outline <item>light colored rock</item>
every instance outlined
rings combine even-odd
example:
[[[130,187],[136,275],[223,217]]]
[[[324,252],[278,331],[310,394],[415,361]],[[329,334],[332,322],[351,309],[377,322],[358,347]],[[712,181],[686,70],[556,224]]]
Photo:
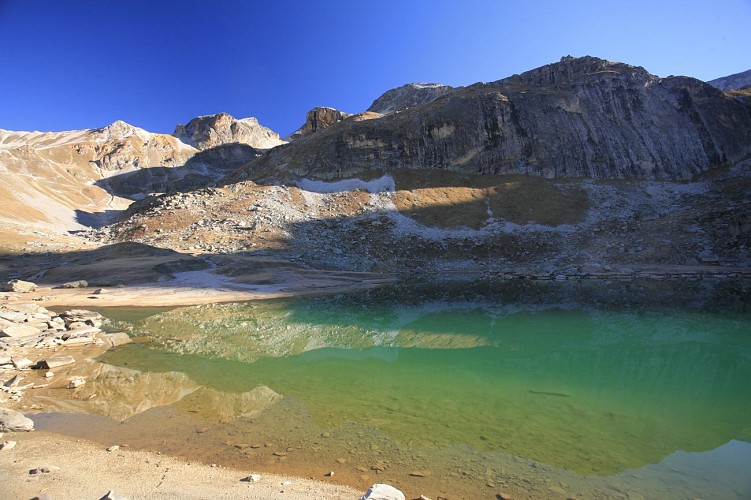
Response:
[[[5,320],[9,322],[18,323],[23,322],[28,316],[22,312],[18,311],[10,310],[0,311],[0,319]]]
[[[34,424],[32,420],[26,417],[20,412],[10,409],[0,408],[0,432],[26,432],[34,430]]]
[[[112,347],[116,347],[122,345],[127,344],[131,342],[131,338],[127,333],[123,332],[117,332],[115,333],[108,334],[103,337],[104,341],[108,343]]]
[[[7,291],[19,293],[27,293],[35,291],[39,287],[34,283],[30,282],[21,280],[11,280],[5,284],[2,291]]]
[[[42,332],[40,329],[34,326],[26,324],[18,324],[6,327],[0,331],[0,337],[9,337],[16,338],[32,336],[41,334]]]
[[[12,364],[16,367],[14,368],[21,369],[26,368],[33,365],[35,363],[29,359],[25,357],[13,357],[11,358]]]
[[[390,485],[377,483],[372,485],[368,491],[359,500],[406,500],[404,495],[401,491]]]
[[[118,445],[114,445],[107,448],[106,451],[111,452],[116,451],[120,449],[120,446]]]
[[[271,148],[284,143],[275,132],[259,124],[256,118],[236,119],[225,112],[212,115],[200,116],[193,119],[186,125],[178,125],[172,134],[183,142],[201,150],[209,149],[220,145],[232,143],[243,143],[255,148]]]
[[[3,356],[5,357],[0,357],[0,365],[8,365],[12,364],[12,362],[11,357],[7,356]]]
[[[69,382],[66,388],[73,389],[77,388],[86,384],[86,382],[85,378],[81,377],[73,377]]]
[[[94,291],[93,293],[97,295],[101,294],[105,294],[109,292],[110,291],[104,288],[99,288],[95,290]]]
[[[72,356],[67,355],[63,356],[57,356],[48,358],[42,361],[41,364],[42,368],[50,369],[75,363],[75,360]]]
[[[259,474],[251,474],[242,479],[242,481],[247,482],[255,482],[260,481],[261,477]]]
[[[91,335],[82,335],[80,336],[70,337],[64,341],[64,345],[77,345],[88,344],[93,343],[94,339]]]
[[[17,441],[8,440],[1,443],[0,444],[0,450],[9,450],[13,448],[17,445]]]

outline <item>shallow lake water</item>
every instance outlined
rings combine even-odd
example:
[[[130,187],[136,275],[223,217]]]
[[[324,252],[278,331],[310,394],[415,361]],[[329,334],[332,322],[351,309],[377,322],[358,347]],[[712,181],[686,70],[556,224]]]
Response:
[[[493,498],[502,491],[524,498],[750,498],[751,494],[751,320],[748,282],[707,281],[624,283],[487,282],[403,285],[351,294],[147,311],[111,310],[102,312],[133,336],[152,339],[112,350],[99,359],[106,364],[85,388],[97,397],[79,394],[80,404],[61,405],[59,412],[36,415],[38,428],[87,437],[108,444],[119,443],[257,471],[276,471],[347,483],[364,489],[374,482],[387,482],[404,490],[408,497]]]

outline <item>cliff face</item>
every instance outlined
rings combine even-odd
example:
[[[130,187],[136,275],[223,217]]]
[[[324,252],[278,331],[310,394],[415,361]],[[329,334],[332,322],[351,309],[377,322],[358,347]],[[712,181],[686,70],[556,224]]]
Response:
[[[232,179],[263,177],[314,177],[327,179],[342,176],[353,176],[368,170],[435,169],[484,174],[520,173],[551,178],[568,177],[613,178],[686,179],[715,166],[739,160],[751,154],[751,108],[747,99],[723,92],[696,79],[681,77],[657,78],[641,68],[590,57],[566,58],[556,63],[488,84],[477,84],[452,91],[411,109],[368,120],[339,122],[301,142],[278,148],[248,165]]]
[[[430,102],[438,97],[456,90],[455,88],[437,83],[412,83],[387,91],[374,101],[367,111],[388,114],[407,109]]]
[[[256,118],[237,119],[226,113],[219,113],[214,115],[199,116],[193,119],[186,125],[177,125],[173,135],[182,141],[198,149],[203,150],[224,144],[235,143],[246,144],[254,148],[265,149],[274,147],[284,143],[277,133],[259,124]]]

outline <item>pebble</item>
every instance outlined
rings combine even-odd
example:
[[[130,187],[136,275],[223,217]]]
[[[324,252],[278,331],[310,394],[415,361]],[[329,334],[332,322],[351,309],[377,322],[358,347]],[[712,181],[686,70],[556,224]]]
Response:
[[[241,481],[248,482],[256,482],[260,480],[262,478],[259,474],[249,474],[251,475],[244,477],[246,478],[241,479]]]
[[[120,446],[118,445],[114,445],[107,448],[106,451],[111,452],[116,451],[120,449]]]
[[[29,474],[33,475],[42,473],[44,474],[60,472],[61,468],[57,466],[51,465],[41,466],[37,468],[29,470]]]

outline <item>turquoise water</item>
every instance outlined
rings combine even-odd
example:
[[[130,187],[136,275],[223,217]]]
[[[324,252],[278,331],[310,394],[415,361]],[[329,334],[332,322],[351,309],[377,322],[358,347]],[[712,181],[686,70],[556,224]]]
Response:
[[[171,404],[172,411],[198,422],[210,422],[243,439],[286,443],[290,449],[313,449],[308,458],[283,459],[298,473],[330,460],[333,467],[354,469],[343,481],[358,484],[357,461],[363,482],[381,478],[373,476],[373,462],[384,461],[389,478],[409,491],[424,495],[426,480],[436,489],[430,494],[464,498],[487,496],[500,487],[542,498],[559,495],[665,498],[751,498],[751,484],[746,473],[751,467],[751,318],[747,305],[747,283],[642,284],[455,284],[408,286],[330,297],[180,308],[129,321],[127,312],[111,313],[134,335],[151,335],[155,341],[110,351],[101,362],[149,373],[180,372],[200,390]],[[283,471],[283,464],[260,458],[253,464]],[[259,387],[271,390],[259,399]]]

